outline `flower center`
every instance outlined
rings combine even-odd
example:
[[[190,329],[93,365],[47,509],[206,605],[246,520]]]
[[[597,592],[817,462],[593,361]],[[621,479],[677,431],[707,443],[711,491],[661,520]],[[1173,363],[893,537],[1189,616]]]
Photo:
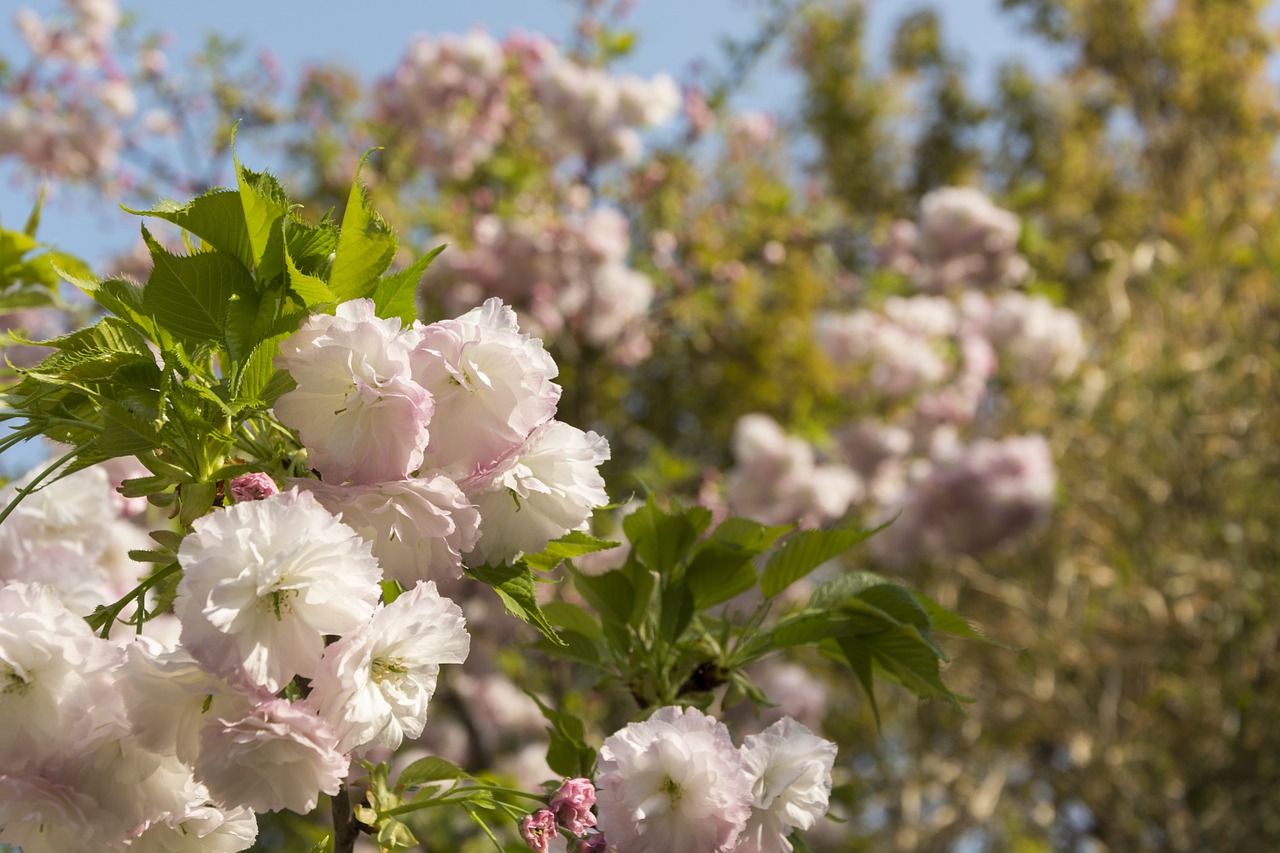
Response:
[[[402,659],[396,658],[389,659],[383,658],[374,658],[370,669],[372,681],[379,684],[392,675],[397,676],[408,674],[409,670]]]
[[[282,621],[284,613],[292,614],[293,610],[292,600],[297,597],[300,592],[296,589],[286,589],[282,590],[274,590],[258,599],[259,606],[274,613],[277,621]]]
[[[682,796],[682,790],[680,784],[668,776],[665,779],[661,787],[662,792],[665,793],[673,804],[678,803]]]
[[[0,695],[16,695],[21,696],[27,694],[34,684],[19,674],[10,665],[5,665],[0,672],[0,684],[4,684],[0,689]]]

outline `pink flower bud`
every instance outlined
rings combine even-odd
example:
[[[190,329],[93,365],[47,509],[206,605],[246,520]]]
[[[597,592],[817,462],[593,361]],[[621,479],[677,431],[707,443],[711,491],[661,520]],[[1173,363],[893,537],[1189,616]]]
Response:
[[[265,499],[279,492],[278,487],[269,475],[261,472],[253,472],[233,478],[230,482],[230,491],[234,499],[238,503]]]
[[[522,823],[522,834],[529,848],[540,853],[548,853],[550,839],[558,837],[559,833],[556,824],[555,814],[550,809],[542,809],[537,812],[525,816]]]
[[[576,835],[582,835],[588,827],[596,826],[596,817],[591,811],[596,801],[596,795],[593,783],[587,778],[574,778],[565,780],[550,801],[550,807],[563,827]]]

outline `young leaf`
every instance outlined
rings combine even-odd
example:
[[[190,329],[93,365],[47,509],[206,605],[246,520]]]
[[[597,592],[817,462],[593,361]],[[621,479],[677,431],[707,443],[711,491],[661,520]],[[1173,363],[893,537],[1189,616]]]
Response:
[[[265,172],[259,173],[243,167],[233,153],[233,164],[236,171],[239,195],[252,254],[252,259],[260,281],[268,281],[283,271],[283,238],[281,223],[289,209],[289,202],[283,189],[275,177]]]
[[[144,227],[141,232],[152,254],[154,266],[142,295],[143,308],[162,326],[180,339],[196,343],[220,342],[224,331],[227,304],[235,292],[252,292],[254,287],[252,277],[232,256],[219,252],[207,252],[186,256],[173,255],[157,242]]]
[[[341,302],[372,295],[377,286],[379,278],[391,264],[396,251],[396,238],[387,222],[370,207],[367,191],[357,172],[344,214],[329,284],[330,288]]]
[[[615,547],[620,543],[599,539],[579,531],[572,531],[558,539],[550,542],[541,553],[523,556],[522,560],[534,570],[548,572],[566,560]]]
[[[247,269],[253,269],[255,259],[240,193],[218,187],[183,205],[171,200],[163,200],[149,210],[137,210],[122,206],[125,211],[137,215],[163,219],[179,226],[203,240],[211,247],[234,257]]]
[[[711,520],[710,512],[703,507],[695,507],[668,513],[658,507],[651,494],[646,503],[623,520],[623,528],[633,547],[633,554],[648,567],[663,576],[672,575]]]
[[[418,319],[415,297],[417,287],[430,263],[446,248],[441,245],[419,258],[407,268],[384,277],[379,281],[373,293],[376,316],[386,319],[396,317],[406,326]]]
[[[575,587],[591,607],[599,613],[606,624],[611,623],[625,625],[630,621],[637,599],[634,584],[619,570],[612,570],[599,575],[586,575],[574,569],[570,569]]]
[[[537,601],[532,573],[528,566],[521,561],[511,566],[481,566],[467,570],[470,576],[491,586],[497,594],[510,614],[538,628],[548,640],[558,646],[564,645],[552,625],[547,621]]]

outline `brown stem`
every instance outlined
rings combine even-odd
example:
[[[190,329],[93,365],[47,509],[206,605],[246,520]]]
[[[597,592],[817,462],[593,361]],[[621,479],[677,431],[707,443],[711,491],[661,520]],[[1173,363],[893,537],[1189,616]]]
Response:
[[[356,839],[359,833],[350,800],[346,783],[344,781],[339,790],[331,799],[331,807],[334,829],[334,853],[353,853]]]

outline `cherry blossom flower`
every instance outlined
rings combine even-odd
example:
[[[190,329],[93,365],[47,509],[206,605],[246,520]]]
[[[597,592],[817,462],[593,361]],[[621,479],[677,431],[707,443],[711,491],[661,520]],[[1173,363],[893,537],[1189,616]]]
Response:
[[[241,503],[198,519],[179,549],[179,561],[184,571],[173,607],[182,625],[181,642],[204,667],[219,675],[235,677],[238,673],[275,693],[296,675],[312,676],[322,654],[325,634],[344,634],[366,623],[379,597],[381,572],[367,542],[322,507],[310,493],[292,490],[261,501]]]
[[[287,700],[273,699],[258,706],[241,719],[222,719],[204,728],[200,756],[194,767],[196,778],[206,786],[215,801],[227,807],[245,806],[256,812],[286,809],[302,814],[310,812],[316,805],[320,793],[336,794],[349,769],[349,758],[335,748],[335,736],[330,726],[302,705],[291,705]]]
[[[752,799],[751,782],[723,724],[695,709],[670,706],[658,710],[645,722],[633,723],[606,739],[599,754],[597,803],[600,827],[618,853],[716,853],[732,850],[749,817]]]
[[[314,494],[320,503],[369,541],[386,576],[409,586],[421,580],[453,580],[462,575],[462,555],[473,548],[479,533],[480,514],[452,479],[435,472],[429,472],[413,479],[365,485],[335,486],[312,480],[295,480],[297,486]]]
[[[433,582],[425,582],[402,594],[392,604],[379,607],[368,624],[327,647],[313,680],[312,692],[305,702],[334,726],[340,750],[362,754],[372,746],[398,747],[405,738],[418,738],[425,724],[428,703],[435,691],[440,663],[462,663],[468,655],[470,640],[461,609],[452,601],[439,595]]]
[[[549,805],[563,827],[576,835],[583,835],[587,829],[596,825],[597,820],[592,810],[596,801],[595,787],[589,779],[581,778],[571,778],[564,781],[551,799]]]
[[[361,299],[342,303],[334,316],[312,315],[294,335],[282,342],[275,364],[296,379],[297,387],[278,398],[273,411],[284,424],[297,431],[309,454],[309,461],[329,483],[370,483],[404,479],[420,466],[429,437],[428,427],[433,411],[431,395],[411,377],[409,357],[413,336],[405,333],[398,320],[377,319],[371,300]]]
[[[787,837],[793,828],[808,830],[827,812],[832,784],[831,772],[836,754],[836,745],[816,736],[805,726],[789,718],[783,718],[760,734],[746,737],[741,750],[744,768],[751,779],[754,798],[752,814],[735,850],[745,853],[790,853],[793,848]]]
[[[526,815],[522,820],[521,833],[529,848],[540,853],[549,853],[549,840],[559,836],[555,814],[547,809],[542,809],[535,813]]]
[[[419,328],[420,340],[413,354],[414,378],[435,397],[436,412],[425,464],[469,475],[480,469],[490,467],[524,443],[533,430],[554,416],[561,389],[551,381],[559,370],[538,339],[519,333],[514,311],[495,298],[458,318]]]
[[[585,529],[594,507],[608,503],[604,482],[596,468],[609,457],[608,442],[594,432],[586,432],[557,421],[551,421],[536,431],[524,446],[490,474],[464,483],[464,489],[481,513],[481,533],[474,552],[478,559],[491,563],[509,562],[522,552],[535,553],[545,548],[547,542],[572,530]]]

